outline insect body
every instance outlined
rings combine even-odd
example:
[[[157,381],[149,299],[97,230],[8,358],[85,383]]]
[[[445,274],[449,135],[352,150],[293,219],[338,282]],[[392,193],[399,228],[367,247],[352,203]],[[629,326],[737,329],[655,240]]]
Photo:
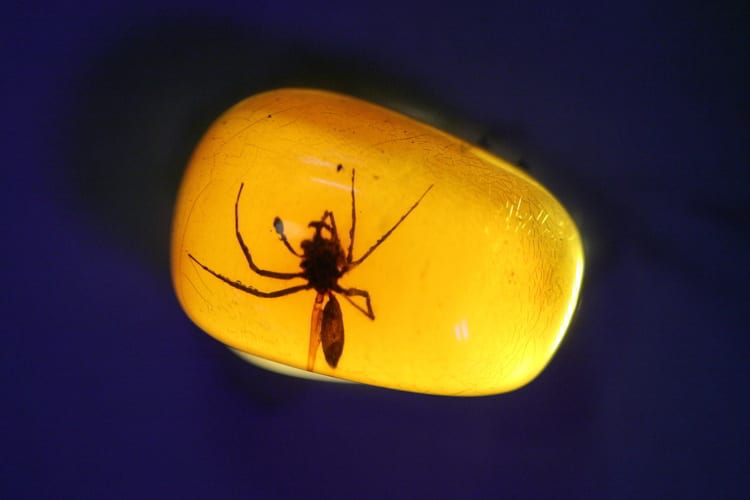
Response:
[[[330,367],[335,368],[343,351],[344,341],[344,329],[342,312],[335,294],[339,294],[371,320],[375,319],[369,294],[366,290],[342,287],[338,282],[341,277],[367,259],[391,234],[419,204],[433,186],[429,186],[417,200],[388,231],[383,234],[361,257],[354,259],[353,254],[356,220],[355,195],[354,191],[355,173],[352,169],[351,201],[352,213],[348,247],[345,251],[341,242],[333,213],[327,209],[319,220],[310,222],[307,226],[315,230],[312,238],[300,242],[301,254],[290,244],[285,234],[283,221],[278,217],[273,220],[274,229],[287,250],[301,259],[300,264],[302,271],[293,273],[278,272],[261,269],[254,263],[250,251],[239,230],[239,204],[244,184],[240,185],[234,206],[235,232],[237,240],[251,270],[258,275],[283,280],[304,279],[308,283],[295,285],[270,292],[265,292],[222,275],[202,263],[193,254],[187,253],[193,261],[210,274],[233,287],[257,297],[272,298],[288,295],[305,290],[313,290],[317,292],[312,309],[307,369],[313,371],[318,344],[322,344],[325,359]],[[362,297],[365,301],[366,309],[354,302],[352,297]]]

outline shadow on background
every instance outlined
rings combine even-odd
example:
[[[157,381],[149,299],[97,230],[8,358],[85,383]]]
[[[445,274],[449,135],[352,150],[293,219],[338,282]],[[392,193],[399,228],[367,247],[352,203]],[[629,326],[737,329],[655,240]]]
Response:
[[[372,65],[353,55],[333,55],[258,32],[254,33],[222,20],[183,20],[161,19],[135,29],[136,37],[126,33],[101,50],[99,56],[81,77],[68,115],[61,126],[69,169],[63,175],[74,190],[70,200],[96,224],[103,224],[119,242],[155,264],[161,272],[168,270],[168,249],[171,212],[179,182],[195,145],[213,121],[229,107],[244,98],[265,90],[294,86],[328,89],[360,97],[413,115],[470,140],[498,143],[488,131],[437,108],[433,100],[428,100],[429,89],[417,89],[406,77]]]

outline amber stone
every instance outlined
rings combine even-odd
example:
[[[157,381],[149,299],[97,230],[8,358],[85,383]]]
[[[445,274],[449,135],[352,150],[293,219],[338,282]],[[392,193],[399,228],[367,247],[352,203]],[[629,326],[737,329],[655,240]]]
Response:
[[[197,325],[218,340],[238,350],[282,364],[348,380],[409,391],[449,395],[484,395],[513,390],[535,378],[550,360],[564,336],[577,303],[584,265],[582,242],[575,224],[562,205],[541,184],[519,169],[477,147],[404,115],[348,96],[307,89],[281,89],[247,98],[224,113],[203,136],[187,166],[175,207],[171,254],[173,282],[181,306]],[[283,274],[302,273],[302,241],[312,239],[316,229],[308,223],[321,220],[327,210],[334,214],[340,249],[346,257],[350,243],[353,198],[357,217],[351,261],[359,259],[385,235],[389,236],[358,265],[338,261],[340,290],[355,289],[369,293],[374,319],[368,318],[365,297],[323,289],[324,303],[338,299],[344,343],[335,368],[329,364],[320,349],[310,366],[309,354],[324,347],[310,341],[316,320],[313,306],[321,291],[310,287],[306,278],[279,279],[252,271],[236,233],[235,224],[257,268]],[[299,291],[275,297],[261,297],[228,282],[266,293],[298,286]],[[415,207],[391,233],[387,233],[411,207]],[[331,232],[323,228],[321,237],[330,239]],[[280,239],[285,234],[291,250]]]

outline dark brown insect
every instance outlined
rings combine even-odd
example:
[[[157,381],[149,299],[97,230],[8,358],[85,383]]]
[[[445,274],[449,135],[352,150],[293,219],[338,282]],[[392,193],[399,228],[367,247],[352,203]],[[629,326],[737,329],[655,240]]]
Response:
[[[237,240],[251,270],[261,276],[285,280],[304,279],[308,283],[293,286],[270,292],[265,292],[226,277],[206,266],[190,253],[189,257],[204,270],[231,286],[258,297],[271,298],[289,295],[300,291],[313,289],[317,292],[312,311],[307,369],[313,371],[317,348],[321,343],[327,363],[334,369],[337,365],[344,347],[344,328],[341,308],[333,292],[342,296],[371,320],[375,319],[369,293],[365,290],[354,288],[344,288],[337,282],[341,277],[366,260],[391,234],[419,204],[433,186],[429,186],[417,200],[390,229],[386,232],[358,259],[353,258],[356,218],[354,183],[356,174],[352,169],[351,199],[352,221],[349,233],[349,245],[345,252],[340,240],[333,213],[327,209],[319,220],[310,222],[307,226],[314,229],[313,237],[300,242],[301,254],[288,243],[284,230],[283,221],[277,216],[272,223],[280,240],[291,253],[300,258],[301,272],[291,273],[269,271],[259,268],[255,263],[239,229],[239,204],[244,184],[240,185],[234,207],[235,231]],[[351,299],[356,296],[364,297],[366,305],[366,310]]]

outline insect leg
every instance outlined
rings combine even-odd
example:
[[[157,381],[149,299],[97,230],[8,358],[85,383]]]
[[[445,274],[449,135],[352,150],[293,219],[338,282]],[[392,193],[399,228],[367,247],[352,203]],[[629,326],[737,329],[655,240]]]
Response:
[[[311,285],[307,284],[294,286],[271,292],[265,292],[248,285],[243,284],[240,281],[232,280],[211,269],[196,259],[193,255],[188,253],[188,256],[197,264],[206,271],[222,281],[235,288],[255,296],[267,298],[271,298],[284,296],[304,290],[310,289]]]
[[[390,235],[406,218],[419,204],[421,201],[432,188],[435,185],[430,185],[414,204],[410,207],[392,227],[376,241],[376,243],[369,248],[360,258],[350,263],[353,266],[360,265],[375,249],[387,239]]]
[[[280,279],[290,279],[298,277],[303,277],[303,273],[283,273],[265,270],[258,268],[253,261],[249,249],[245,243],[239,229],[239,220],[238,209],[240,198],[244,186],[243,182],[239,188],[235,204],[235,231],[238,242],[245,256],[249,266],[254,272],[262,276],[270,277]]]
[[[341,294],[356,308],[373,321],[375,317],[371,304],[369,292],[360,289],[352,288],[345,289],[338,286],[333,289],[333,290]],[[365,298],[367,310],[366,310],[352,300],[351,296],[360,296]]]

